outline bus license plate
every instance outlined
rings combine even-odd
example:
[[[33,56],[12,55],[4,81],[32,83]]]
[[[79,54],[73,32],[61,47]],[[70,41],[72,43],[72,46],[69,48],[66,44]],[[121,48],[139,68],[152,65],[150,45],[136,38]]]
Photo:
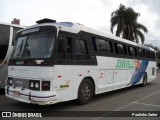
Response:
[[[16,91],[14,91],[12,92],[14,96],[20,96],[20,93]]]

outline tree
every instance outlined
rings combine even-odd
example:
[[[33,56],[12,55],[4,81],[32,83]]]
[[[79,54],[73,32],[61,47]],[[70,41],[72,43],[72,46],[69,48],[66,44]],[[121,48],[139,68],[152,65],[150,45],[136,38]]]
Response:
[[[139,43],[139,39],[140,37],[141,41],[143,45],[145,39],[144,34],[140,31],[142,30],[146,33],[148,32],[147,28],[143,25],[137,22],[137,20],[140,15],[140,14],[135,12],[131,7],[127,8],[123,5],[121,3],[119,8],[120,9],[118,9],[113,12],[112,11],[111,18],[111,31],[113,35],[113,29],[116,25],[117,26],[116,35],[117,36],[122,36],[122,37],[131,41],[135,41],[135,42]]]
[[[158,51],[156,52],[160,51],[160,49],[157,47],[151,44],[145,43],[144,45],[148,47],[152,48],[156,51]]]

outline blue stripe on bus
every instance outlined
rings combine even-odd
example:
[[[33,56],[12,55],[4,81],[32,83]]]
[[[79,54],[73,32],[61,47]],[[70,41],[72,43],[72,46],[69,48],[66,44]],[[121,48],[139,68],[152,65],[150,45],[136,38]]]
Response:
[[[134,85],[140,81],[144,74],[148,66],[149,61],[147,60],[141,60],[140,68],[136,68],[132,76],[130,83],[132,85]]]

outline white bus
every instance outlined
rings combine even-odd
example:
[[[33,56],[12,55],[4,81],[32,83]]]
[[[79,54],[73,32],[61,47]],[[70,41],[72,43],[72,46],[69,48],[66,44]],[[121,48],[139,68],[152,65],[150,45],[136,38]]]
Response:
[[[127,87],[139,84],[145,85],[156,77],[156,62],[155,51],[150,48],[144,47],[133,42],[88,28],[80,24],[75,24],[68,22],[57,23],[56,21],[48,19],[38,20],[36,25],[30,27],[22,30],[17,34],[15,48],[9,62],[8,75],[7,84],[5,88],[7,97],[23,102],[42,105],[53,104],[60,102],[77,99],[80,104],[85,104],[91,101],[94,95]]]
[[[8,66],[8,62],[12,49],[13,48],[12,43],[15,38],[15,36],[17,32],[18,31],[23,28],[25,28],[19,25],[9,24],[8,24],[0,22],[0,89],[4,89],[5,87],[5,80],[7,79],[7,75],[8,69],[7,71]]]

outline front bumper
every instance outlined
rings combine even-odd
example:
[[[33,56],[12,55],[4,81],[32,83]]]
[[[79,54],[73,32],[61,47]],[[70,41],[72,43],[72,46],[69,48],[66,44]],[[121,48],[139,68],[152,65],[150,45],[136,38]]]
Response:
[[[7,97],[23,102],[28,103],[36,104],[41,105],[45,105],[54,104],[58,102],[57,99],[58,97],[57,92],[51,91],[35,91],[26,89],[22,90],[20,87],[14,88],[11,86],[6,86],[5,89],[5,93]]]

